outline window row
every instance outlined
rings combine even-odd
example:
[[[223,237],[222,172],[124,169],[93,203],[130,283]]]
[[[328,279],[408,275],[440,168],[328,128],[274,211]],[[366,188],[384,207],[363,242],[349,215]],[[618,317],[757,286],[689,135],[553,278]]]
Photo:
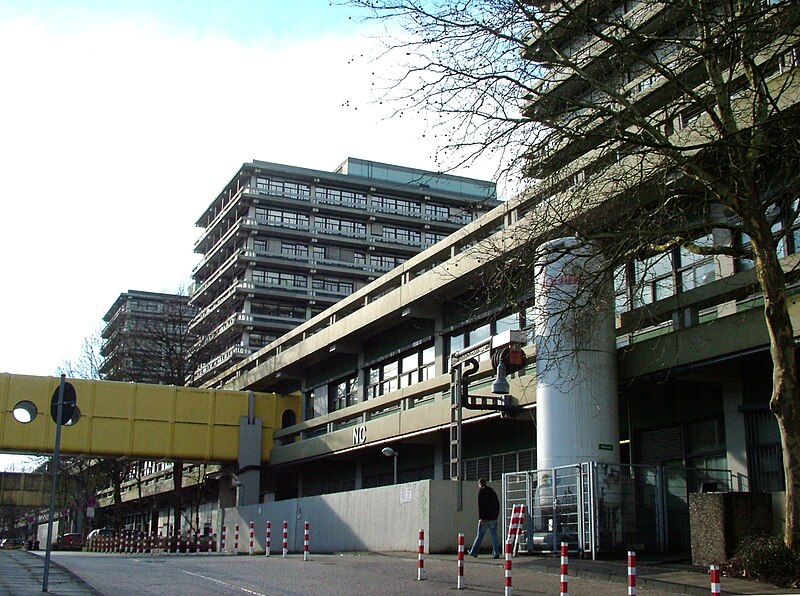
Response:
[[[360,222],[356,222],[328,216],[316,216],[315,223],[317,228],[344,234],[353,235],[366,235],[366,224]]]
[[[266,223],[286,226],[307,228],[309,225],[309,216],[305,214],[277,209],[257,207],[255,211],[257,221],[261,223]]]
[[[257,191],[274,195],[283,195],[302,198],[306,198],[310,197],[310,186],[296,182],[262,178],[257,178],[256,183]]]
[[[306,310],[305,306],[288,303],[253,303],[250,310],[251,314],[257,316],[278,317],[283,318],[302,319],[306,319]]]
[[[254,283],[274,285],[289,287],[307,287],[307,276],[302,274],[288,272],[263,270],[255,268],[252,272],[252,280]]]
[[[366,194],[349,190],[326,188],[317,187],[315,195],[317,199],[325,202],[361,208],[366,208],[367,201]]]
[[[419,244],[421,239],[421,233],[418,231],[405,228],[384,225],[382,228],[382,234],[383,238],[398,242]]]
[[[367,399],[373,399],[377,397],[434,377],[436,373],[435,368],[435,347],[431,344],[420,349],[415,350],[400,357],[394,358],[368,368]]]
[[[272,238],[256,237],[253,241],[253,249],[258,255],[267,256],[279,254],[283,256],[295,259],[312,259],[319,262],[327,262],[365,266],[369,265],[382,269],[391,269],[403,263],[406,259],[398,256],[382,254],[368,254],[362,251],[346,247],[312,244],[310,252],[307,244]],[[426,238],[434,242],[435,233],[426,234]]]

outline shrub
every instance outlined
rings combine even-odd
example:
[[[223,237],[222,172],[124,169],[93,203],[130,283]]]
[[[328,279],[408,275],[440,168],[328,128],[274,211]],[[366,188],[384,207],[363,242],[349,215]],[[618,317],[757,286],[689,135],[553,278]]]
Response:
[[[761,536],[746,539],[739,546],[733,556],[725,567],[727,574],[733,577],[744,577],[762,580],[780,587],[795,587],[800,586],[800,554],[786,547],[782,539],[774,536]]]

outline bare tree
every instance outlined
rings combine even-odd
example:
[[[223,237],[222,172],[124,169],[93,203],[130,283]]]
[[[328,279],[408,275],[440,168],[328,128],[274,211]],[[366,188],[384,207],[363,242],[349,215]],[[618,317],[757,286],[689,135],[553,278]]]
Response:
[[[103,342],[100,332],[96,332],[85,338],[78,357],[76,360],[65,360],[58,368],[58,375],[63,374],[70,378],[91,379],[104,379],[101,369],[103,363],[103,359],[101,353]]]
[[[800,159],[798,91],[800,87],[800,4],[786,0],[686,0],[589,2],[581,0],[482,0],[430,3],[417,0],[353,0],[349,4],[371,10],[371,18],[401,24],[403,32],[388,44],[389,55],[401,55],[407,67],[389,89],[400,110],[430,110],[441,115],[447,147],[465,159],[490,152],[504,152],[508,169],[521,168],[529,183],[517,201],[525,201],[525,216],[489,249],[514,259],[514,266],[496,273],[520,290],[520,280],[533,266],[537,247],[550,238],[571,235],[597,246],[608,258],[608,269],[616,271],[637,259],[652,263],[657,255],[680,247],[699,255],[730,255],[754,270],[756,285],[763,298],[773,366],[771,407],[780,427],[786,482],[785,544],[800,551],[800,398],[793,328],[787,304],[787,286],[795,272],[785,270],[780,259],[797,220]],[[487,282],[498,288],[496,274],[487,273]],[[642,283],[647,267],[634,271]],[[698,241],[713,233],[714,242]]]

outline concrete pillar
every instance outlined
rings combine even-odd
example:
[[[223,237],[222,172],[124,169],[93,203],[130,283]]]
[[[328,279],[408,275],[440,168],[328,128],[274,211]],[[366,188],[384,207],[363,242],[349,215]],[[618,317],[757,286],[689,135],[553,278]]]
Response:
[[[236,476],[236,505],[241,506],[259,503],[260,485],[262,423],[261,418],[248,415],[240,418],[238,468]]]
[[[731,471],[733,483],[732,490],[736,491],[749,489],[746,482],[748,471],[747,466],[746,439],[744,417],[740,409],[743,402],[742,389],[740,373],[729,368],[722,385],[723,409],[727,458],[727,467]]]

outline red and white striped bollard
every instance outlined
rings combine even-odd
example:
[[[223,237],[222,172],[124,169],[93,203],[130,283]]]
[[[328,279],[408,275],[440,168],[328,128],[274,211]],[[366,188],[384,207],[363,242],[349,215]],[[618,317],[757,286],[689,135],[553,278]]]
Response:
[[[227,554],[226,547],[226,541],[227,527],[223,525],[222,530],[221,541],[220,546],[220,550],[223,554]]]
[[[304,524],[304,543],[303,560],[308,562],[309,548],[309,541],[310,527],[309,522],[305,521]]]
[[[235,524],[234,533],[234,554],[238,556],[239,548],[239,531],[240,529],[239,524]]]
[[[283,558],[286,558],[288,554],[288,522],[284,520],[283,523],[283,552],[282,554]]]
[[[512,596],[512,557],[513,539],[508,539],[505,544],[504,578],[505,582],[504,587],[504,596]]]
[[[569,596],[568,585],[569,578],[568,573],[568,546],[566,542],[562,542],[560,549],[561,558],[560,571],[560,596]]]
[[[457,553],[457,589],[464,589],[464,534],[459,533],[457,538],[458,542]]]
[[[710,568],[711,596],[721,596],[720,571],[719,565],[712,564]]]
[[[418,575],[417,580],[420,581],[424,580],[424,547],[425,543],[424,538],[424,529],[420,529],[418,533]]]
[[[248,554],[253,556],[254,552],[254,522],[250,520],[249,525],[249,541]]]
[[[634,551],[628,551],[628,596],[637,596],[636,579],[636,556]]]
[[[266,520],[266,531],[265,552],[265,556],[269,557],[271,548],[271,522]]]

